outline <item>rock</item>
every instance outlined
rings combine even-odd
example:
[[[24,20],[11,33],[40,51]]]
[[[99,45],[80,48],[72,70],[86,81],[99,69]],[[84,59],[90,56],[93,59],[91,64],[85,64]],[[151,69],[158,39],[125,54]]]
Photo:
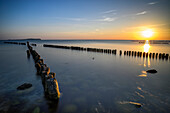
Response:
[[[16,88],[18,89],[16,90],[24,90],[29,88],[32,87],[32,84],[28,83],[25,83],[20,86]]]
[[[36,107],[33,111],[32,113],[40,113],[40,108],[38,107]]]
[[[145,72],[150,73],[156,73],[158,72],[154,69],[150,69],[152,70],[148,70]]]

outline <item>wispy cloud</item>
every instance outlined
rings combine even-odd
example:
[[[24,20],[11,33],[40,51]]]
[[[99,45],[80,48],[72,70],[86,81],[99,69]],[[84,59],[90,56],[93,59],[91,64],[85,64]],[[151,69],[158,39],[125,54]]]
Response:
[[[168,24],[162,24],[164,23],[160,24],[154,24],[143,26],[131,27],[125,28],[128,29],[135,29],[148,27],[157,27],[166,26]]]
[[[116,20],[118,18],[114,18],[106,17],[102,19],[98,19],[94,21],[108,22],[112,22]]]
[[[75,21],[85,21],[87,19],[83,18],[68,18],[56,17],[56,19],[68,20]]]
[[[140,12],[135,15],[143,15],[147,13],[147,11],[142,11],[144,12]]]
[[[102,12],[102,14],[107,14],[115,12],[117,10],[110,10]]]
[[[69,20],[78,21],[83,21],[87,19],[83,18],[66,18]]]
[[[75,21],[79,22],[80,21],[88,21],[91,22],[89,21],[93,22],[91,21],[100,22],[112,22],[116,20],[117,18],[116,17],[112,18],[114,17],[109,17],[103,16],[103,18],[97,19],[93,19],[79,18],[66,18],[60,17],[56,17],[56,19],[64,20]]]
[[[153,5],[159,3],[157,2],[152,2],[148,3],[148,5]]]

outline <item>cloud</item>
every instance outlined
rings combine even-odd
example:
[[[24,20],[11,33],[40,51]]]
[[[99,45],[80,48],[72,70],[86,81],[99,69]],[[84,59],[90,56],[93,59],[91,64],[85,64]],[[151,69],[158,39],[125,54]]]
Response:
[[[109,10],[101,13],[105,14],[112,13],[116,11],[117,10]]]
[[[87,19],[83,18],[67,18],[67,20],[79,21],[83,21]]]
[[[56,19],[64,20],[75,21],[79,22],[77,21],[86,21],[93,22],[91,21],[100,22],[112,22],[116,20],[118,18],[113,17],[115,18],[111,17],[109,17],[103,16],[103,18],[99,19],[93,19],[79,18],[70,18],[56,17]]]
[[[159,3],[157,2],[152,2],[148,3],[148,5],[153,5]]]
[[[75,21],[85,21],[87,19],[83,18],[68,18],[56,17],[56,19],[68,20]]]
[[[161,24],[154,24],[143,26],[131,27],[125,28],[128,29],[135,29],[148,27],[155,27],[153,28],[158,27],[169,25],[167,24],[161,23],[163,24],[159,23]]]
[[[94,21],[108,22],[111,22],[116,20],[118,18],[114,18],[106,17],[102,19],[98,19]]]
[[[143,12],[138,13],[135,15],[143,15],[147,13],[147,11],[143,11]]]

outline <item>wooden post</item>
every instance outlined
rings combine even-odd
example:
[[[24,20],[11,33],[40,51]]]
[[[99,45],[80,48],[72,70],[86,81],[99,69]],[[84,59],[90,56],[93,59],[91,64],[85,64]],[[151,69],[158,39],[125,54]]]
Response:
[[[148,57],[148,53],[146,53],[146,57]]]
[[[143,57],[145,57],[145,52],[143,52]]]
[[[122,50],[120,50],[120,57],[122,54]]]
[[[126,51],[124,51],[124,55],[126,55]]]

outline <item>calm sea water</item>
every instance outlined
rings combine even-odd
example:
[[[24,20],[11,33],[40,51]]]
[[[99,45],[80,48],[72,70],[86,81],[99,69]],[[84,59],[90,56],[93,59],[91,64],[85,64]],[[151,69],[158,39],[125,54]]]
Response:
[[[44,60],[46,64],[50,67],[51,71],[56,73],[56,78],[59,83],[61,93],[61,97],[57,103],[46,99],[44,95],[43,87],[41,81],[41,77],[36,75],[36,71],[32,57],[28,60],[26,53],[27,47],[22,45],[4,44],[2,40],[0,43],[0,90],[0,112],[5,112],[9,113],[13,112],[22,113],[29,113],[37,111],[48,113],[50,112],[57,113],[129,113],[136,112],[145,113],[169,113],[170,109],[170,60],[164,60],[135,57],[123,56],[106,54],[80,51],[74,51],[62,49],[50,48],[46,48],[41,45],[45,43],[50,44],[73,45],[85,47],[108,48],[122,50],[127,50],[144,51],[147,49],[148,52],[170,53],[170,45],[154,44],[150,44],[150,48],[144,48],[144,44],[140,44],[136,42],[126,41],[57,41],[51,40],[49,41],[43,40],[41,41],[30,41],[39,45],[33,48],[39,53]],[[33,84],[33,87],[24,91],[17,91],[16,88],[26,82]],[[149,69],[155,69],[159,72],[155,74],[148,74],[144,72]],[[142,107],[138,108],[131,103],[133,102],[142,104]]]

